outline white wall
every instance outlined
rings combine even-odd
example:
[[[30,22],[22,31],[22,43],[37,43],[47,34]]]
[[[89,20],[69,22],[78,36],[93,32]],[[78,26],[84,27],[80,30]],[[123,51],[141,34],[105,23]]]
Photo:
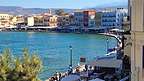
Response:
[[[28,17],[28,26],[34,26],[34,17]]]

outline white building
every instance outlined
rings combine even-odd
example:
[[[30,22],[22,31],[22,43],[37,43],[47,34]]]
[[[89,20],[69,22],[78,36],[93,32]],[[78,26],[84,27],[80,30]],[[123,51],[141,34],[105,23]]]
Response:
[[[37,15],[36,16],[32,16],[27,18],[28,27],[29,26],[43,26],[44,25],[44,21],[43,16]]]
[[[101,26],[103,27],[110,28],[114,28],[112,27],[117,28],[121,29],[122,28],[123,18],[127,17],[128,13],[128,9],[118,8],[116,9],[112,9],[106,10],[102,12],[101,22]]]
[[[30,26],[34,26],[34,17],[28,17],[27,20],[28,20],[28,24],[26,25]]]

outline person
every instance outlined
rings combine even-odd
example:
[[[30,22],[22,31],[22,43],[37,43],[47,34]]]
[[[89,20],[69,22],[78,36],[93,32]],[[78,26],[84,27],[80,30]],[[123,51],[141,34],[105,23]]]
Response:
[[[86,72],[88,69],[88,65],[86,63],[85,68]]]
[[[79,73],[79,67],[77,67],[76,70],[77,73]]]
[[[126,39],[124,35],[123,34],[121,39],[122,43],[122,49],[124,49],[124,42]]]

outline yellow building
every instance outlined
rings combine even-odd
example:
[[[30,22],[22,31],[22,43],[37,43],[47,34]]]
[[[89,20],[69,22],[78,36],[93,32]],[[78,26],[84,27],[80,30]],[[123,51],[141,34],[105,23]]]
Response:
[[[131,38],[132,42],[131,55],[131,70],[132,72],[131,77],[131,81],[144,81],[144,0],[131,0],[132,2],[132,10],[131,15],[132,13],[131,20],[132,20],[131,23]]]
[[[16,20],[17,24],[20,23],[26,23],[27,21],[26,17],[24,16],[17,16],[16,19],[17,17],[17,22]]]
[[[0,19],[9,19],[13,17],[13,15],[5,14],[0,14]]]
[[[11,21],[11,24],[15,26],[20,24],[25,25],[27,24],[27,18],[24,16],[14,16]]]
[[[0,27],[3,28],[10,27],[11,26],[11,22],[13,15],[5,14],[0,14]]]
[[[48,15],[50,16],[44,16],[44,25],[47,26],[53,27],[57,27],[58,22],[57,21],[57,16],[53,15]]]
[[[13,26],[14,25],[18,24],[17,23],[17,17],[15,15],[12,19]]]

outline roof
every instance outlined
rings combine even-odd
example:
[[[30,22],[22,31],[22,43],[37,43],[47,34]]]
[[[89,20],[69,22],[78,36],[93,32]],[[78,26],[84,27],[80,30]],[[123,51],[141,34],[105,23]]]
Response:
[[[80,78],[80,76],[76,75],[70,75],[68,76],[67,76],[61,79],[63,80],[60,81],[78,81]]]
[[[88,64],[91,66],[103,67],[108,68],[120,68],[122,64],[122,60],[110,59],[100,59],[102,60],[97,60],[90,63]]]

